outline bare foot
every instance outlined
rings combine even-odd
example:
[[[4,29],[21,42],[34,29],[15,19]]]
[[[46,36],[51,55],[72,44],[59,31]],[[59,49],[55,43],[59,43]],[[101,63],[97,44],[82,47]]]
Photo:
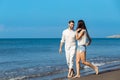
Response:
[[[67,75],[68,78],[72,78],[71,73],[72,72],[68,73],[68,77]]]
[[[98,67],[95,67],[96,76],[97,74],[98,76],[99,71]]]
[[[72,78],[80,78],[80,75],[77,75]]]
[[[72,78],[72,76],[67,76],[68,78]]]

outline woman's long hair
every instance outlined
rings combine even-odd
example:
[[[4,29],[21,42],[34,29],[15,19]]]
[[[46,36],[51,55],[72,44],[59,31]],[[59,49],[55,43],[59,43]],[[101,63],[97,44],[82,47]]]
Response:
[[[79,20],[77,26],[76,31],[78,28],[85,29],[87,32],[88,37],[89,36],[85,23],[83,20]],[[79,32],[80,32],[80,31],[79,30]]]
[[[83,20],[79,20],[77,26],[76,30],[79,28],[87,30],[85,24]]]

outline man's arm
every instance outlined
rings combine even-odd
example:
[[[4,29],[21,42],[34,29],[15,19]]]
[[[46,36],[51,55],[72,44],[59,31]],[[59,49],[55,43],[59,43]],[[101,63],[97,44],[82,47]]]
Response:
[[[62,47],[65,41],[64,31],[62,34],[62,38],[60,43],[59,52],[60,53],[62,53]]]
[[[62,47],[64,43],[62,42],[60,42],[59,54],[60,53],[62,53]]]

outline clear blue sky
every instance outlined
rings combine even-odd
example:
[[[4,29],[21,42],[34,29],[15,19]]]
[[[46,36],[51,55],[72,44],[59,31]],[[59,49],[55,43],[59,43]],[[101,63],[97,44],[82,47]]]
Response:
[[[91,36],[92,37],[96,38],[100,38],[115,34],[120,34],[120,0],[0,0],[0,38],[60,38],[63,30],[66,28],[67,28],[68,21],[72,19],[75,20],[76,24],[78,20],[81,19],[85,20],[86,24],[86,25]],[[76,25],[75,24],[75,29],[76,27]]]

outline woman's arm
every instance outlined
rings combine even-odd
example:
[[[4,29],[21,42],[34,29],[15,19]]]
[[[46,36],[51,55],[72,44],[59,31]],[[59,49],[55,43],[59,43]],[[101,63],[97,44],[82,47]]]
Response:
[[[76,40],[79,40],[84,34],[84,30],[81,30],[79,34],[78,31],[80,30],[77,30],[76,33]]]
[[[87,46],[90,45],[92,40],[91,39],[87,31],[87,35],[89,42],[88,41]]]

